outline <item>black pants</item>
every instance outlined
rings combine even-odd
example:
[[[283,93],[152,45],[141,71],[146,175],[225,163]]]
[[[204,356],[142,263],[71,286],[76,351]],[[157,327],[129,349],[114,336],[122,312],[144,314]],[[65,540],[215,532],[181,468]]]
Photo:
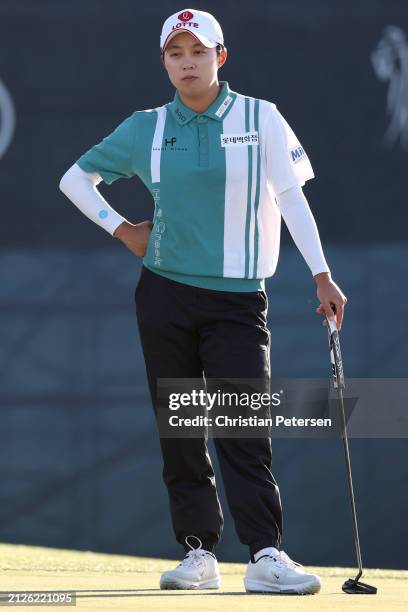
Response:
[[[156,406],[156,379],[161,378],[202,378],[203,371],[205,378],[249,378],[266,379],[269,387],[270,367],[269,355],[270,335],[266,325],[267,297],[265,292],[231,292],[198,288],[171,280],[152,272],[143,266],[141,276],[135,294],[137,318],[152,402]],[[282,527],[282,512],[279,490],[271,471],[271,439],[267,438],[213,438],[230,510],[240,542],[249,546],[251,555],[266,546],[280,547]],[[224,520],[216,489],[214,473],[207,447],[207,440],[199,438],[164,438],[160,439],[164,464],[163,478],[168,490],[172,521],[177,541],[187,549],[184,540],[187,535],[195,535],[201,539],[206,550],[214,550],[221,537]]]

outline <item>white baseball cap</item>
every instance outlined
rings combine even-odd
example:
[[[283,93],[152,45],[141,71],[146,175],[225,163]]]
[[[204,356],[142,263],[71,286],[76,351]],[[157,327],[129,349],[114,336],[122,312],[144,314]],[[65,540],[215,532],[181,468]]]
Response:
[[[222,30],[219,23],[210,13],[193,9],[185,9],[172,15],[164,22],[160,38],[160,47],[163,52],[169,41],[175,36],[181,32],[188,32],[194,36],[205,46],[211,48],[215,47],[219,44],[224,44],[224,40]]]

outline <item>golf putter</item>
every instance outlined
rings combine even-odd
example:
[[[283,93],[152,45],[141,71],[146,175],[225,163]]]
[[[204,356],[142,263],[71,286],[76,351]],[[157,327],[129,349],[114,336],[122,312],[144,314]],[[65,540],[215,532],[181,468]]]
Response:
[[[341,429],[348,482],[348,487],[352,513],[354,537],[356,554],[359,571],[356,578],[346,580],[342,587],[343,591],[348,594],[377,594],[377,588],[359,581],[363,573],[356,511],[354,495],[350,460],[343,397],[342,391],[345,387],[343,367],[340,346],[339,334],[334,319],[329,319],[326,314],[330,354],[334,387],[337,391],[339,406]]]

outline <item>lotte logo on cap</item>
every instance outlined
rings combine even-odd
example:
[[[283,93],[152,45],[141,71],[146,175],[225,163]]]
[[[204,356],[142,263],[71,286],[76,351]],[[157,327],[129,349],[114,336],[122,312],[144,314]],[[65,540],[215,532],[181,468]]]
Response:
[[[178,19],[181,21],[185,22],[190,21],[193,17],[194,15],[189,11],[184,11],[178,15]]]

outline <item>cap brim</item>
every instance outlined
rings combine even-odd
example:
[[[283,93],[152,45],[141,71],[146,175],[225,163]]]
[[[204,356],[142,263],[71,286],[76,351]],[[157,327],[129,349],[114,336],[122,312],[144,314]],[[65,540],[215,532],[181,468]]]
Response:
[[[171,32],[166,39],[162,47],[162,51],[164,51],[168,45],[169,41],[179,34],[183,33],[187,33],[200,42],[205,46],[209,48],[215,48],[219,43],[210,40],[206,37],[199,33],[194,33],[190,31],[182,29],[184,30],[179,30]]]

